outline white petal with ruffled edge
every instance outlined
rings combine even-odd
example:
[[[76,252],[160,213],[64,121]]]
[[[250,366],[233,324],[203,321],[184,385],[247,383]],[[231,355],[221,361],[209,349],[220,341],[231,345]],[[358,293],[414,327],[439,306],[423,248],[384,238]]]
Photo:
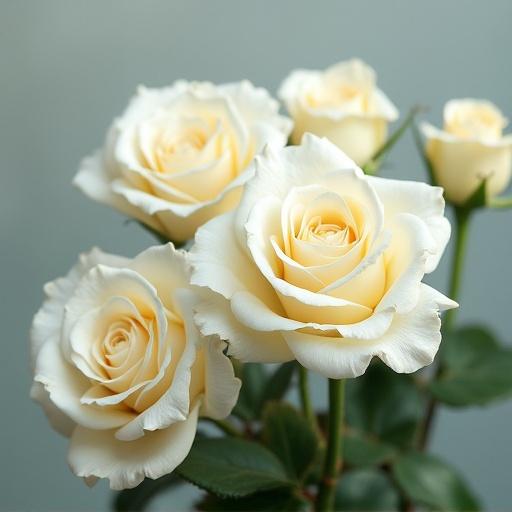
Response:
[[[117,440],[112,430],[106,431],[92,430],[80,427],[76,428],[71,438],[68,456],[69,465],[76,475],[88,479],[92,477],[109,479],[111,488],[117,490],[136,487],[146,477],[155,479],[171,472],[184,460],[191,448],[196,432],[200,402],[198,401],[192,408],[187,418],[183,421],[176,422],[167,428],[148,433],[135,441],[128,442]]]
[[[264,363],[279,362],[285,362],[293,359],[293,355],[279,332],[264,332],[251,329],[239,322],[231,311],[229,302],[221,296],[212,292],[205,292],[201,301],[196,307],[195,320],[202,334],[206,336],[217,335],[223,340],[229,341],[228,348],[228,354],[244,362],[260,362]]]
[[[229,415],[236,404],[242,383],[235,375],[233,366],[230,360],[224,353],[227,344],[223,341],[216,337],[210,337],[203,340],[203,348],[205,352],[205,392],[202,403],[200,415],[215,419],[221,419],[225,418]]]
[[[376,356],[398,373],[411,373],[431,363],[437,352],[441,340],[439,311],[457,307],[455,303],[427,285],[420,284],[420,298],[416,308],[407,314],[395,316],[391,325],[384,335],[374,340],[365,340],[346,338],[332,338],[293,331],[282,333],[290,348],[299,362],[308,369],[315,371],[326,377],[336,379],[358,377],[364,373],[372,358]]]
[[[375,189],[384,206],[385,218],[391,221],[395,215],[401,213],[410,213],[421,219],[427,226],[433,238],[436,242],[436,249],[434,253],[430,254],[427,260],[426,272],[430,273],[436,268],[450,238],[451,228],[449,221],[444,215],[445,205],[442,188],[428,185],[424,183],[401,180],[386,179],[378,177],[368,177],[369,182]]]

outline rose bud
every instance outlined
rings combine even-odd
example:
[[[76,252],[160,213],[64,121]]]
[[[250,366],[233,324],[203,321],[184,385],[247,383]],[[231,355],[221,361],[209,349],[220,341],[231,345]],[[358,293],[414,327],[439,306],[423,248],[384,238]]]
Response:
[[[399,115],[396,108],[381,90],[377,88],[375,71],[363,62],[357,59],[339,63],[323,71],[299,70],[293,71],[284,81],[278,93],[279,97],[285,104],[295,123],[291,141],[295,144],[299,144],[303,134],[307,132],[326,137],[340,148],[360,166],[365,165],[386,141],[389,122],[395,121]]]
[[[512,135],[503,136],[503,130],[508,122],[496,106],[486,100],[462,99],[449,101],[444,107],[444,125],[442,130],[424,122],[421,128],[426,140],[425,152],[433,171],[436,183],[444,188],[446,199],[458,205],[464,204],[481,184],[484,179],[489,200],[504,190],[510,181],[512,168]]]

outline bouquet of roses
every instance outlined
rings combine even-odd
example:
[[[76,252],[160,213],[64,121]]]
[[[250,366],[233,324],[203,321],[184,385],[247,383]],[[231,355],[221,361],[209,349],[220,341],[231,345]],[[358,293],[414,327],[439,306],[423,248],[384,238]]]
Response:
[[[456,303],[470,221],[477,208],[511,208],[512,198],[499,196],[511,177],[512,137],[501,134],[507,122],[494,104],[479,100],[452,100],[445,105],[443,129],[414,122],[419,110],[414,108],[389,137],[388,125],[400,117],[396,107],[376,85],[375,71],[357,59],[322,71],[297,70],[288,76],[278,92],[292,119],[279,114],[279,104],[266,91],[245,81],[222,85],[181,81],[162,89],[140,88],[122,115],[113,122],[102,149],[83,161],[73,183],[90,198],[114,207],[152,232],[159,242],[132,259],[95,250],[82,255],[67,275],[45,285],[46,299],[34,319],[31,334],[33,381],[31,396],[40,403],[54,428],[69,438],[68,462],[73,472],[91,485],[103,477],[118,491],[114,507],[120,510],[142,510],[155,495],[189,481],[204,490],[198,510],[411,510],[416,507],[439,510],[477,510],[478,500],[454,467],[425,452],[438,404],[457,407],[488,403],[512,392],[512,351],[502,346],[485,326],[454,327]],[[388,152],[410,127],[433,185],[375,177]],[[425,275],[435,270],[449,241],[451,228],[446,216],[442,190],[455,211],[455,248],[448,297],[423,282]],[[328,409],[322,411],[310,398],[308,371],[328,378]],[[285,402],[295,386],[298,398]]]

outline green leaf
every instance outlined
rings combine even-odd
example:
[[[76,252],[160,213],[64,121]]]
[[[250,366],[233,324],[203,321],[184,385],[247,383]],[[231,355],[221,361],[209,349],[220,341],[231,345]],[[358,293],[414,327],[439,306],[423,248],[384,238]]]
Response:
[[[267,380],[263,388],[260,400],[260,407],[263,411],[264,404],[268,401],[278,401],[282,399],[288,390],[296,367],[295,361],[291,361],[280,365]]]
[[[354,432],[346,432],[343,439],[343,454],[344,462],[350,466],[361,467],[381,465],[390,461],[396,456],[397,452],[393,446],[364,436],[364,435]]]
[[[289,405],[278,403],[270,403],[265,407],[263,418],[264,423],[262,436],[266,446],[273,451],[283,464],[289,477],[299,482],[305,475],[315,459],[318,441],[314,432],[305,418]]]
[[[184,483],[175,473],[171,473],[155,480],[147,478],[140,484],[136,487],[131,489],[126,489],[116,494],[114,499],[113,508],[115,512],[128,512],[143,511],[157,495],[168,491],[172,488]]]
[[[249,512],[269,511],[298,512],[310,510],[310,503],[304,498],[288,490],[278,490],[258,493],[242,498],[221,498],[211,495],[207,495],[201,502],[197,504],[197,509],[206,512]]]
[[[440,356],[443,369],[439,378],[431,383],[430,390],[437,399],[446,404],[453,406],[484,405],[498,399],[506,397],[512,394],[512,349],[502,347],[496,340],[492,333],[486,329],[478,326],[472,326],[459,329],[448,333],[443,341]]]
[[[427,454],[411,453],[400,458],[393,466],[393,474],[396,480],[407,496],[413,501],[441,511],[473,511],[479,509],[479,503],[464,481],[454,469],[436,457]]]
[[[260,410],[261,398],[264,389],[267,376],[263,365],[255,363],[242,364],[241,368],[237,370],[237,375],[242,381],[242,385],[237,403],[232,413],[245,421],[250,421],[258,418]]]
[[[256,420],[260,418],[266,401],[279,400],[284,396],[288,389],[296,366],[294,362],[289,362],[280,365],[269,377],[267,372],[262,364],[257,364],[253,363],[240,365],[237,376],[242,379],[242,386],[239,398],[233,414],[243,420],[248,421]]]
[[[424,409],[424,398],[419,392],[410,375],[397,374],[379,361],[372,363],[364,375],[356,379],[347,380],[347,397],[346,401],[347,415],[347,423],[351,431],[355,430],[364,436],[401,447],[408,447],[413,445],[417,431],[418,424],[422,418]]]
[[[400,502],[400,497],[398,492],[391,481],[382,470],[374,469],[360,469],[346,472],[342,476],[337,485],[335,499],[335,509],[346,511],[389,511],[398,510]]]
[[[264,490],[294,485],[286,475],[285,469],[275,455],[260,444],[233,438],[200,438],[195,440],[192,448],[186,459],[177,469],[180,476],[200,487],[220,496],[229,497],[240,497]]]

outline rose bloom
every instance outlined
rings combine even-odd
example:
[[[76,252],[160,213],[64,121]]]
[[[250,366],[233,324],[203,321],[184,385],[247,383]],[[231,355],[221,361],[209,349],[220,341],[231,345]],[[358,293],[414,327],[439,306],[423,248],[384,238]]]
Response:
[[[196,321],[204,335],[215,334],[229,341],[229,352],[244,361],[278,362],[296,359],[305,367],[331,378],[355,377],[364,373],[374,355],[397,372],[414,372],[432,361],[441,341],[439,310],[456,307],[455,303],[421,281],[425,274],[435,269],[449,238],[450,226],[444,215],[443,189],[416,182],[400,181],[366,176],[341,150],[328,141],[308,134],[300,145],[277,150],[270,149],[255,161],[256,175],[248,184],[238,209],[213,219],[198,230],[192,253],[192,283],[211,289],[210,297],[197,307]]]
[[[222,418],[227,416],[236,402],[240,385],[230,361],[223,353],[226,344],[217,338],[206,338],[200,335],[192,320],[192,308],[198,297],[190,288],[185,254],[168,245],[148,249],[132,260],[111,255],[95,250],[81,257],[79,262],[66,276],[44,286],[47,298],[33,321],[31,339],[34,379],[30,395],[41,404],[54,428],[70,438],[68,461],[74,473],[92,484],[99,478],[108,478],[113,489],[133,488],[146,477],[155,479],[170,472],[184,460],[194,440],[198,416]]]
[[[109,131],[104,149],[84,160],[73,183],[92,199],[107,204],[140,221],[171,240],[183,241],[193,237],[195,230],[207,220],[236,206],[240,197],[242,186],[249,178],[248,166],[254,156],[267,144],[285,145],[292,124],[289,119],[278,115],[279,105],[264,89],[255,87],[247,81],[217,86],[207,82],[191,82],[179,81],[170,87],[158,89],[140,88],[121,117],[115,120]]]
[[[389,122],[394,121],[398,118],[398,110],[376,85],[376,75],[374,70],[358,59],[338,63],[324,71],[295,70],[284,80],[278,94],[287,107],[294,121],[292,140],[295,144],[299,144],[303,134],[307,132],[326,137],[338,146],[360,166],[366,164],[386,141]]]
[[[427,140],[425,151],[432,166],[437,183],[444,188],[447,199],[457,204],[464,204],[486,178],[488,197],[495,196],[504,190],[510,181],[512,168],[512,134],[506,136],[502,133],[508,122],[496,106],[486,100],[463,99],[448,101],[444,109],[444,124],[443,131],[425,122],[422,126],[422,130]]]

